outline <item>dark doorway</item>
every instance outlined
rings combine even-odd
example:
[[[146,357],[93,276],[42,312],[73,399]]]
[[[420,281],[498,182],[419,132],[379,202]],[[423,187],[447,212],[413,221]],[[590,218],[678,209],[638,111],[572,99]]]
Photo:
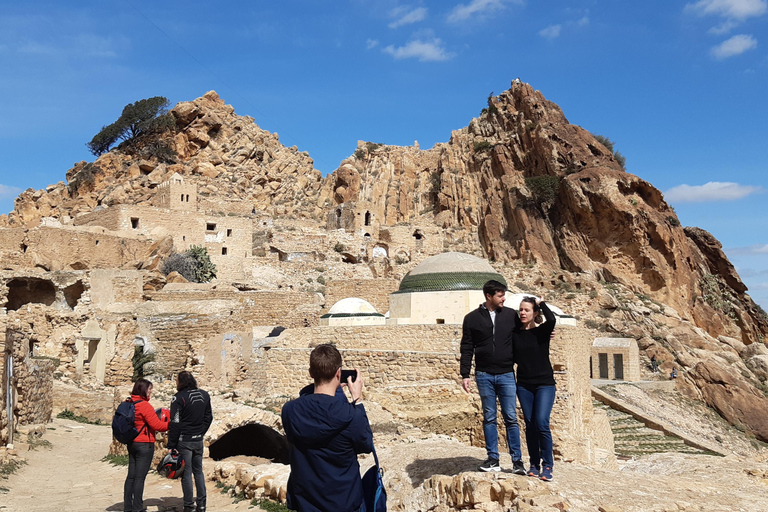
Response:
[[[238,455],[263,457],[279,463],[288,464],[288,443],[285,437],[273,429],[264,425],[256,424],[247,424],[229,431],[216,441],[210,445],[209,450],[210,457],[215,461]]]
[[[599,377],[601,379],[609,379],[608,366],[608,354],[604,353],[598,353]]]
[[[623,365],[623,354],[613,354],[614,370],[614,375],[615,380],[624,380]]]

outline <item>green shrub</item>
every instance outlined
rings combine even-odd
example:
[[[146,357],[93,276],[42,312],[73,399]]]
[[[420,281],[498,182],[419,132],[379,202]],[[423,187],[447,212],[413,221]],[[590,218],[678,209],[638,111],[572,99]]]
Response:
[[[615,150],[614,144],[615,144],[612,140],[607,137],[601,135],[593,134],[594,138],[604,146],[610,151],[614,158],[623,170],[626,170],[626,158],[619,152]]]
[[[554,200],[558,192],[560,181],[558,177],[554,176],[545,175],[543,176],[534,176],[525,179],[525,185],[539,202],[548,202]]]
[[[115,466],[129,466],[129,455],[114,455],[110,454],[101,459],[102,462],[107,462]]]
[[[365,158],[366,154],[366,152],[361,148],[359,148],[355,150],[353,154],[358,160],[362,160]]]
[[[667,223],[674,227],[679,227],[681,224],[677,218],[673,216],[667,216],[666,219]]]
[[[280,503],[266,499],[254,499],[250,502],[252,506],[257,506],[263,510],[270,512],[289,512],[290,510],[284,505]]]
[[[318,276],[316,280],[318,284],[325,285],[326,283],[326,279],[321,275],[322,276]]]
[[[730,316],[735,314],[733,307],[728,294],[726,293],[717,276],[710,274],[705,274],[698,282],[704,301],[714,309]]]
[[[487,140],[483,140],[481,141],[474,141],[473,146],[474,152],[481,152],[489,150],[492,148],[492,144]]]
[[[191,282],[203,283],[208,282],[216,277],[216,266],[212,263],[205,247],[203,246],[193,246],[183,253],[173,253],[165,260],[161,268],[164,275],[167,275],[174,271],[178,272],[186,279]]]
[[[6,479],[10,475],[15,473],[21,466],[26,464],[26,461],[21,460],[11,459],[4,463],[0,463],[0,479]]]
[[[341,253],[345,251],[346,251],[346,247],[343,243],[339,242],[337,242],[334,246],[333,248],[335,252]]]
[[[65,409],[56,416],[60,419],[65,419],[81,423],[98,425],[102,425],[100,420],[92,421],[86,417],[79,415],[77,415],[73,412],[67,409]]]
[[[145,377],[145,372],[144,370],[145,364],[153,362],[155,359],[155,353],[144,353],[144,346],[137,346],[134,347],[134,354],[132,358],[133,373],[132,380],[134,383],[137,379]]]

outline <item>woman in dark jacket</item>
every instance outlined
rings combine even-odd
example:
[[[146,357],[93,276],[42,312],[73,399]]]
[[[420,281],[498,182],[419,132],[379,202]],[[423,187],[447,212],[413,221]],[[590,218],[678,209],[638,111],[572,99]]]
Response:
[[[146,379],[140,378],[135,383],[129,399],[135,403],[135,427],[139,434],[134,440],[127,445],[129,457],[128,473],[124,486],[124,511],[129,512],[146,512],[143,503],[143,495],[144,483],[154,455],[155,439],[155,431],[163,432],[168,430],[169,423],[167,418],[163,422],[158,416],[154,409],[149,403],[152,390],[152,383]]]
[[[530,459],[528,474],[546,481],[552,481],[553,453],[553,445],[549,423],[555,397],[555,383],[553,370],[549,359],[550,341],[555,325],[555,317],[543,300],[530,297],[524,297],[519,307],[520,324],[512,334],[514,359],[517,366],[517,395],[524,417],[526,442]],[[536,318],[543,313],[545,320],[541,325],[536,325]]]

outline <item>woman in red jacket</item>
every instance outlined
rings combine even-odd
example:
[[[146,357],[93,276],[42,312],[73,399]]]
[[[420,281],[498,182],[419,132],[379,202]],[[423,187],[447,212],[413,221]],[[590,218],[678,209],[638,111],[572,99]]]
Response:
[[[159,419],[153,407],[149,403],[153,383],[140,377],[134,384],[130,399],[135,403],[135,427],[139,434],[132,442],[128,443],[129,463],[128,474],[124,486],[124,511],[129,512],[146,512],[143,503],[143,492],[145,479],[153,459],[155,444],[155,431],[163,432],[168,430],[169,424],[167,417],[164,421]]]

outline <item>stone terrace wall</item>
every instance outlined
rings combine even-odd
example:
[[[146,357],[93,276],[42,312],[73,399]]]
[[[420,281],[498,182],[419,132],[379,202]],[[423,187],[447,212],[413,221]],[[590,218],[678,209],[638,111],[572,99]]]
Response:
[[[318,327],[287,330],[253,357],[246,378],[266,394],[296,396],[299,389],[309,382],[308,365],[311,348],[321,343],[334,343],[341,352],[346,368],[358,367],[364,374],[369,387],[374,388],[394,384],[449,378],[458,379],[458,348],[460,333],[456,326],[419,325],[415,326],[380,326]]]
[[[179,289],[165,290],[149,294],[150,299],[154,301],[195,301],[228,300],[236,301],[233,307],[238,318],[234,321],[256,326],[281,326],[290,328],[317,325],[321,311],[323,299],[321,295],[314,293],[289,290],[259,291],[239,291],[232,289],[190,289]]]
[[[326,306],[323,311],[324,313],[338,301],[346,298],[353,297],[364,299],[373,305],[379,313],[383,314],[390,310],[389,301],[389,295],[398,289],[399,285],[399,280],[395,279],[354,279],[352,280],[331,280],[327,283],[325,292]]]
[[[22,228],[0,228],[0,252],[13,252],[22,251],[22,243],[26,233],[26,229]]]

